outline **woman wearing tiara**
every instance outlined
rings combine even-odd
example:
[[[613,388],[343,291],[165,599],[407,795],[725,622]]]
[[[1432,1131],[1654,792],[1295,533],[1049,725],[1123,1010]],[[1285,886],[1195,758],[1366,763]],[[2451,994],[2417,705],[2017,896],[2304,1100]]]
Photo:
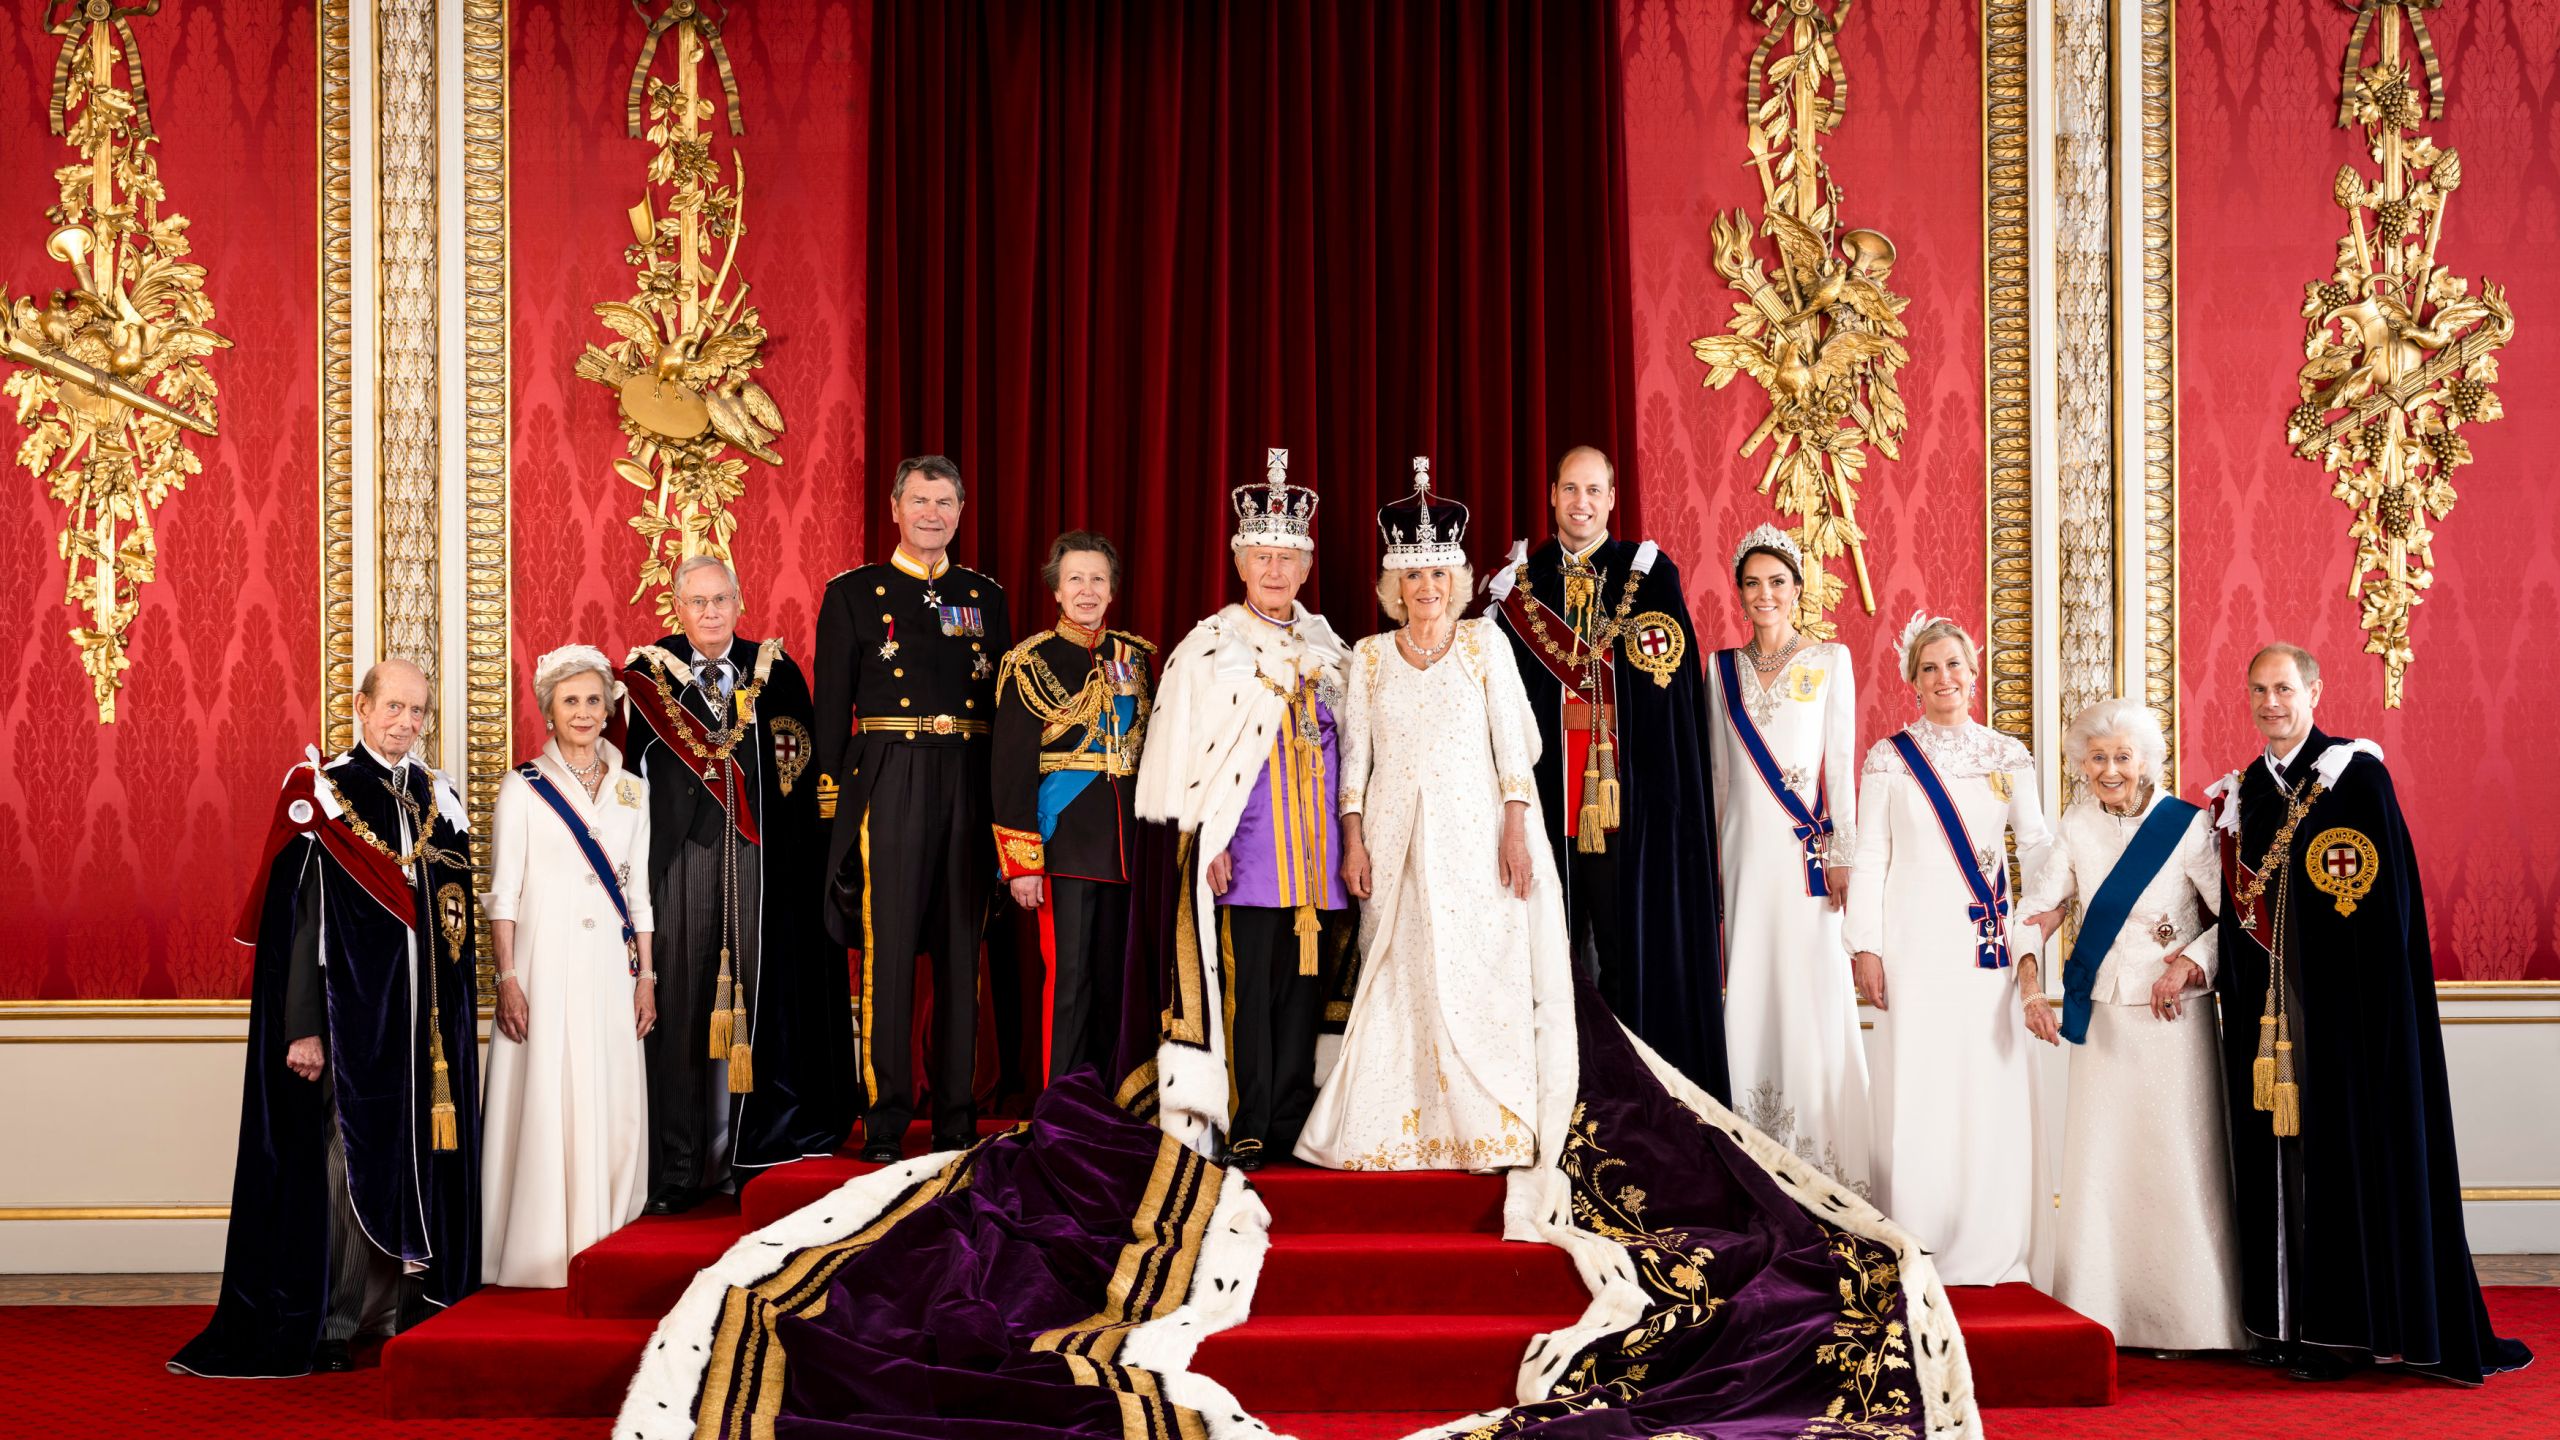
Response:
[[[2042,1261],[2049,1215],[2030,1038],[2014,1020],[2019,994],[2007,932],[2011,905],[2007,840],[2014,838],[2026,874],[2036,874],[2052,839],[2040,807],[2032,759],[2024,746],[1972,719],[1970,709],[1979,672],[1974,643],[1955,621],[1916,614],[1900,638],[1901,667],[1922,717],[1870,748],[1861,774],[1855,873],[1843,928],[1861,998],[1882,1012],[1872,1179],[1875,1203],[1931,1248],[1947,1285],[2027,1281],[2031,1252]]]
[[[1869,1194],[1870,1086],[1850,968],[1825,958],[1840,954],[1841,910],[1850,890],[1853,827],[1834,818],[1833,796],[1854,804],[1855,691],[1849,651],[1838,643],[1810,643],[1794,629],[1803,583],[1799,545],[1785,532],[1765,524],[1745,537],[1732,562],[1739,601],[1753,632],[1749,645],[1717,652],[1708,665],[1712,779],[1726,917],[1726,1036],[1736,1109],[1746,1121],[1853,1191]]]
[[[1509,644],[1489,619],[1459,620],[1474,583],[1463,546],[1466,509],[1429,495],[1427,461],[1416,459],[1414,493],[1379,512],[1386,548],[1377,593],[1398,629],[1360,641],[1351,660],[1341,737],[1344,882],[1363,904],[1361,978],[1339,1053],[1294,1152],[1303,1160],[1331,1168],[1493,1170],[1552,1162],[1572,1090],[1572,978],[1560,888],[1538,810],[1533,770],[1540,742]]]

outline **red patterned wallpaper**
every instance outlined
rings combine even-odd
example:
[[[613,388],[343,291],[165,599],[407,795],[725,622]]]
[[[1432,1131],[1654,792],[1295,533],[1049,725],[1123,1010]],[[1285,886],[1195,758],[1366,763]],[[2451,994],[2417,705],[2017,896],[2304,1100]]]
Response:
[[[2302,286],[2325,275],[2344,218],[2329,197],[2337,167],[2357,158],[2354,135],[2334,126],[2339,69],[2352,17],[2327,0],[2266,0],[2249,4],[2181,4],[2177,17],[2181,479],[2180,553],[2182,737],[2196,783],[2248,760],[2259,746],[2246,712],[2244,666],[2260,642],[2281,636],[2310,647],[2324,662],[2323,728],[2373,738],[2384,748],[2419,848],[2442,979],[2560,978],[2560,774],[2544,761],[2538,727],[2560,701],[2560,683],[2539,644],[2560,620],[2560,523],[2534,469],[2560,438],[2560,274],[2549,263],[2560,225],[2560,0],[2454,5],[2428,14],[2449,86],[2446,116],[2427,131],[2462,154],[2465,178],[2448,211],[2438,257],[2460,274],[2506,284],[2519,330],[2500,358],[2505,419],[2466,429],[2477,461],[2454,476],[2462,498],[2437,531],[2438,584],[2415,615],[2404,709],[2383,710],[2380,661],[2363,653],[2349,582],[2348,518],[2317,465],[2288,455],[2282,433],[2303,351]]]
[[[522,0],[512,8],[513,602],[519,748],[530,753],[543,736],[530,696],[530,659],[564,642],[594,643],[615,656],[660,634],[650,603],[630,603],[644,547],[628,524],[641,494],[608,467],[623,450],[612,392],[571,374],[585,344],[611,338],[590,307],[630,295],[628,207],[637,202],[653,146],[625,135],[625,93],[644,33],[629,6],[600,0]],[[734,11],[724,31],[743,97],[747,235],[738,262],[773,337],[760,375],[789,425],[776,445],[786,464],[750,468],[734,546],[748,603],[743,632],[782,635],[804,664],[811,653],[819,594],[828,578],[863,559],[863,385],[867,92],[872,25],[868,0],[774,0]]]
[[[316,87],[313,13],[307,4],[186,4],[136,20],[169,210],[188,215],[220,331],[236,344],[207,362],[220,390],[220,440],[192,442],[205,469],[159,511],[160,578],[144,587],[117,724],[99,726],[62,602],[63,564],[53,553],[62,512],[13,462],[0,480],[0,601],[19,623],[0,649],[0,892],[10,896],[0,998],[202,998],[244,994],[247,953],[227,939],[275,783],[315,735],[318,686]],[[62,142],[46,132],[46,88],[61,44],[31,23],[35,6],[12,7],[0,36],[0,273],[18,292],[62,284],[63,268],[43,251]],[[15,452],[14,407],[0,431]]]
[[[1867,617],[1852,598],[1835,612],[1863,683],[1861,737],[1878,736],[1915,713],[1890,647],[1913,608],[1953,615],[1980,637],[1984,616],[1985,443],[1980,0],[1918,0],[1907,5],[1858,7],[1842,40],[1851,108],[1825,147],[1851,223],[1884,231],[1900,252],[1892,288],[1910,296],[1911,360],[1900,375],[1912,418],[1901,460],[1873,462],[1859,501],[1879,613]],[[1735,453],[1764,410],[1747,376],[1711,393],[1688,342],[1724,327],[1734,297],[1710,266],[1708,227],[1717,209],[1761,213],[1760,187],[1745,167],[1742,113],[1747,58],[1759,35],[1740,0],[1621,0],[1640,446],[1631,483],[1644,487],[1647,529],[1683,566],[1703,644],[1722,646],[1746,638],[1724,565],[1742,534],[1776,514],[1756,488],[1767,451],[1748,461]]]

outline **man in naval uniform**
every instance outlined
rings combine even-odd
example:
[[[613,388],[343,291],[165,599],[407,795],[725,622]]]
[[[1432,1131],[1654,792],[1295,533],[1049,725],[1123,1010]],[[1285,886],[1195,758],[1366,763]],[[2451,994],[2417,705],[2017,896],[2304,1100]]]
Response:
[[[820,933],[823,852],[813,779],[813,707],[806,680],[779,640],[750,641],[735,633],[744,598],[732,567],[716,555],[694,555],[679,563],[671,586],[680,632],[634,649],[624,663],[626,765],[649,781],[651,894],[656,898],[659,1025],[647,1036],[651,1214],[675,1214],[733,1183],[733,1169],[750,1170],[836,1149],[851,1126],[851,1016],[843,954]]]
[[[2531,1361],[2528,1349],[2491,1331],[2467,1243],[2424,897],[2413,846],[2379,747],[2322,733],[2312,722],[2322,689],[2316,658],[2281,642],[2261,649],[2247,672],[2252,716],[2265,742],[2262,756],[2214,785],[2226,877],[2219,946],[2227,1108],[2238,1209],[2244,1324],[2259,1346],[2256,1357],[2310,1381],[2340,1378],[2356,1366],[2386,1363],[2466,1384]]]
[[[912,1050],[915,957],[928,954],[933,964],[932,1147],[940,1151],[972,1144],[979,957],[995,876],[988,757],[997,662],[1012,648],[1005,594],[994,580],[948,559],[965,502],[964,482],[952,460],[932,454],[899,463],[889,504],[900,539],[889,560],[844,572],[826,586],[819,619],[816,713],[820,808],[834,818],[828,860],[834,935],[861,952],[858,1053],[868,1106],[863,1157],[878,1164],[896,1160],[916,1107]]]
[[[1677,567],[1656,545],[1613,538],[1607,528],[1616,497],[1613,468],[1603,453],[1585,445],[1566,452],[1557,465],[1551,495],[1556,535],[1532,552],[1521,542],[1487,589],[1497,618],[1510,638],[1543,740],[1536,780],[1567,902],[1576,953],[1614,1013],[1675,1067],[1721,1101],[1729,1097],[1722,1005],[1721,936],[1705,684]]]
[[[1296,599],[1312,566],[1315,491],[1287,480],[1287,450],[1268,450],[1265,481],[1232,491],[1239,524],[1230,544],[1246,598],[1201,621],[1168,657],[1138,781],[1136,813],[1183,832],[1172,975],[1158,1060],[1159,1117],[1170,1133],[1206,1152],[1222,1133],[1221,1161],[1249,1171],[1290,1152],[1314,1102],[1315,1045],[1323,1008],[1321,915],[1348,909],[1340,873],[1336,712],[1342,701],[1348,650],[1325,620]]]
[[[1121,978],[1130,920],[1135,780],[1150,709],[1151,642],[1103,625],[1120,581],[1120,557],[1106,537],[1072,529],[1054,540],[1042,573],[1061,610],[1056,628],[1028,638],[1005,656],[998,673],[993,743],[992,795],[997,856],[1014,902],[1037,916],[1047,976],[1043,1047],[1045,1079],[1054,1081],[1079,1066],[1094,1066],[1112,1086],[1125,1077],[1109,1073],[1118,1048]]]
[[[209,1325],[168,1363],[172,1371],[218,1377],[288,1376],[350,1369],[350,1344],[362,1335],[393,1335],[478,1286],[479,1142],[474,948],[466,812],[454,784],[411,755],[431,713],[429,681],[414,664],[386,659],[366,672],[355,701],[360,743],[323,764],[315,751],[286,774],[236,939],[255,948],[241,1124],[221,1292]]]

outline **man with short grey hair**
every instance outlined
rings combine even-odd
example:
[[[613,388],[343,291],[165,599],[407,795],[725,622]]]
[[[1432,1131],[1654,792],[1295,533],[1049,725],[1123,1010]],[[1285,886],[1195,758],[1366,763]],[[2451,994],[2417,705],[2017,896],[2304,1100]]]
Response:
[[[625,663],[627,766],[649,781],[652,891],[656,908],[659,1026],[646,1038],[651,1136],[650,1213],[674,1214],[732,1183],[735,1173],[834,1150],[850,1127],[850,1012],[845,970],[816,925],[822,878],[810,688],[779,639],[748,640],[736,633],[745,602],[734,569],[720,556],[697,553],[678,564],[671,587],[679,632],[633,650]]]
[[[929,454],[901,462],[890,492],[890,516],[899,538],[888,560],[841,573],[826,586],[818,626],[816,749],[822,811],[834,817],[828,859],[829,920],[839,941],[861,951],[859,1058],[868,1101],[863,1157],[874,1164],[897,1160],[916,1106],[911,1042],[917,956],[931,956],[935,1018],[931,1084],[933,1149],[957,1149],[975,1142],[974,1074],[979,957],[997,872],[992,825],[989,759],[996,665],[1013,646],[1004,590],[993,579],[950,560],[966,497],[956,464]]]

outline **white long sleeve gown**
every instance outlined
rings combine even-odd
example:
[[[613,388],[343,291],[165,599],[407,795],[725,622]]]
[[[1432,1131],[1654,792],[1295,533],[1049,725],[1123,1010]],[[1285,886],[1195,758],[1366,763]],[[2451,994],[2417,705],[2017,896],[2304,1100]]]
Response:
[[[2026,1281],[2050,1240],[2050,1192],[2030,1046],[2038,1044],[2022,1027],[2015,968],[1980,969],[1968,886],[1935,813],[1889,739],[1870,748],[1861,774],[1858,843],[1843,938],[1848,952],[1876,952],[1884,962],[1887,1009],[1876,1018],[1881,1052],[1875,1095],[1874,1200],[1931,1248],[1946,1284],[1981,1285]],[[2014,835],[2024,870],[2033,873],[2051,842],[2027,748],[1975,721],[1944,728],[1921,719],[1906,728],[1942,780],[1982,858],[2004,864],[2005,839]]]
[[[568,827],[522,777],[510,771],[501,782],[493,813],[490,889],[483,903],[488,920],[515,922],[513,958],[529,1011],[523,1043],[492,1033],[482,1114],[482,1278],[486,1283],[535,1288],[564,1287],[573,1255],[638,1217],[645,1202],[648,1129],[643,1047],[635,1030],[634,989],[618,914]],[[554,742],[534,762],[580,814],[615,867],[637,931],[654,930],[648,883],[649,822],[646,782],[622,768],[620,753],[602,743],[609,771],[594,801],[568,771]]]
[[[1572,1087],[1571,973],[1561,892],[1538,812],[1533,775],[1539,740],[1508,642],[1489,620],[1461,621],[1449,652],[1425,670],[1413,667],[1388,634],[1362,640],[1353,655],[1341,728],[1341,809],[1361,816],[1373,883],[1361,920],[1362,973],[1339,1053],[1294,1151],[1311,1164],[1350,1170],[1456,1169],[1486,1171],[1553,1161],[1539,1150],[1559,1095]],[[1499,845],[1506,802],[1524,800],[1533,882],[1528,900],[1517,898],[1500,884]]]
[[[2213,1002],[2221,873],[2208,811],[2194,814],[2171,857],[2139,895],[2095,977],[2086,1043],[2071,1046],[2053,1287],[2057,1300],[2109,1327],[2120,1345],[2179,1351],[2245,1349],[2216,1013]],[[2058,824],[2059,842],[2032,875],[2018,913],[2035,915],[2076,897],[2084,911],[2158,801],[2157,795],[2137,815],[2114,816],[2086,797],[2070,806]],[[2148,1008],[2151,992],[2172,953],[2183,953],[2204,971],[2178,1019],[2162,1021]],[[2057,966],[2042,965],[2047,993],[2060,997],[2065,983]],[[2021,944],[2033,946],[2033,930],[2020,927]]]
[[[1806,891],[1803,852],[1791,819],[1750,762],[1732,721],[1719,666],[1712,658],[1705,668],[1710,691],[1712,774],[1725,912],[1725,1023],[1734,1108],[1747,1122],[1851,1190],[1870,1195],[1871,1098],[1853,973],[1841,954],[1842,914]],[[1808,804],[1826,786],[1834,824],[1825,859],[1845,870],[1855,851],[1857,795],[1854,682],[1850,654],[1843,644],[1808,645],[1764,685],[1746,657],[1736,657],[1743,704],[1790,788]]]

